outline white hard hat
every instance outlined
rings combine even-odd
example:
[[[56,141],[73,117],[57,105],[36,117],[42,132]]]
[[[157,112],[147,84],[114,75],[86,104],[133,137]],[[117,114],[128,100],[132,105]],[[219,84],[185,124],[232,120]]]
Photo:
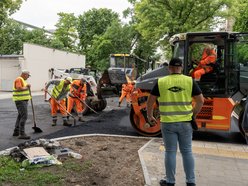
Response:
[[[72,83],[72,78],[70,77],[66,77],[65,80],[70,81],[68,82]]]
[[[22,70],[22,74],[28,74],[26,75],[31,76],[29,71],[27,70]]]

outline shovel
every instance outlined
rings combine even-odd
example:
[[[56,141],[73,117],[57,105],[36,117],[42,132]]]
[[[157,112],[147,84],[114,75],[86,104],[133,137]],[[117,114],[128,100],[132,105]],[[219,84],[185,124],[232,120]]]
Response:
[[[48,94],[48,96],[49,94],[52,99],[53,97],[56,102],[60,107],[61,108],[71,117],[74,119],[74,126],[76,126],[76,118],[70,113],[65,109],[64,110],[64,106],[63,108],[62,105],[58,102],[60,101],[58,101],[47,91],[46,91]]]
[[[99,113],[97,112],[92,108],[84,101],[81,99],[80,98],[80,97],[74,94],[75,97],[82,103],[92,111],[97,114]],[[72,88],[75,90],[73,87]]]
[[[34,109],[32,97],[30,87],[28,87],[29,91],[29,93],[31,97],[30,102],[31,100],[31,104],[33,116],[33,120],[34,126],[32,128],[34,129],[34,133],[39,133],[43,132],[40,128],[36,126],[36,121]]]
[[[92,111],[97,114],[100,114],[97,112],[89,106],[86,102],[81,99],[76,95],[74,95],[77,99],[87,107]]]

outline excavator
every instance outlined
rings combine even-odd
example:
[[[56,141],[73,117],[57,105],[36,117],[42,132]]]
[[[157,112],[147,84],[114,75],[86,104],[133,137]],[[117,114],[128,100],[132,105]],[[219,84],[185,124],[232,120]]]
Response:
[[[217,131],[230,132],[232,121],[238,126],[241,134],[245,137],[248,143],[248,132],[247,134],[248,122],[243,120],[244,111],[246,103],[246,99],[248,91],[248,68],[243,68],[243,63],[248,61],[240,61],[239,55],[240,53],[248,43],[248,33],[228,32],[192,32],[190,33],[182,33],[172,36],[169,41],[172,48],[172,57],[177,57],[183,60],[183,74],[190,76],[191,71],[195,68],[195,61],[200,60],[202,50],[205,45],[210,45],[216,50],[216,61],[213,65],[213,71],[203,75],[198,83],[203,93],[205,101],[200,113],[197,115],[196,120],[198,127],[200,131]],[[153,125],[148,122],[146,112],[146,102],[151,90],[158,78],[165,76],[169,74],[168,68],[168,64],[164,63],[160,67],[141,76],[136,81],[136,87],[131,96],[132,104],[131,106],[130,117],[131,124],[138,133],[144,136],[157,136],[161,134],[160,125],[160,115],[158,106],[158,103],[154,104],[153,116],[157,119],[157,124]]]

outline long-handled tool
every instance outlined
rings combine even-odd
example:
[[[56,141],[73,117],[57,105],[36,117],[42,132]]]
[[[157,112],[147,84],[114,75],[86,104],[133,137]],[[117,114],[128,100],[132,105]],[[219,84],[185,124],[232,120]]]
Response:
[[[34,126],[31,128],[33,128],[35,133],[39,133],[43,132],[40,128],[36,126],[36,121],[34,109],[33,102],[32,98],[31,91],[30,87],[28,87],[29,91],[29,93],[31,97],[30,102],[31,100],[31,104],[33,116],[33,120]]]
[[[80,98],[80,97],[74,94],[73,94],[77,99],[87,107],[92,111],[97,114],[100,114],[97,112],[92,108],[84,101],[81,99]],[[74,87],[73,89],[75,90]]]
[[[84,101],[81,99],[76,95],[74,95],[77,99],[87,107],[92,111],[97,114],[100,114],[97,112],[92,108]]]
[[[61,108],[71,117],[74,119],[74,126],[76,126],[76,118],[70,113],[65,109],[64,108],[59,102],[59,101],[54,98],[51,94],[51,92],[50,94],[47,90],[46,92],[51,96],[49,97],[53,98],[60,107]]]

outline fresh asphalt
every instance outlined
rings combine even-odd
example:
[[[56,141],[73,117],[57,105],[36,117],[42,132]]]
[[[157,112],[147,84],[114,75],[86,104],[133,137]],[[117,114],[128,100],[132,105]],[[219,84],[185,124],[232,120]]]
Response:
[[[48,102],[45,102],[42,93],[33,94],[33,102],[34,106],[35,118],[37,126],[44,132],[40,133],[34,133],[33,126],[33,117],[30,102],[28,109],[28,118],[25,129],[27,134],[31,136],[31,139],[35,139],[42,138],[49,139],[67,136],[85,134],[110,134],[123,135],[138,136],[137,132],[133,129],[130,123],[129,118],[129,109],[123,105],[121,108],[117,107],[118,103],[118,99],[116,98],[108,99],[108,104],[104,111],[97,113],[99,114],[91,113],[87,114],[84,118],[85,122],[77,122],[76,126],[66,127],[62,125],[62,119],[59,115],[57,126],[53,127],[51,125],[50,107]],[[0,93],[1,101],[0,108],[0,151],[9,148],[13,147],[25,141],[12,136],[15,124],[17,113],[14,102],[10,98],[11,94],[5,93]],[[73,120],[71,118],[69,122],[73,124]]]
[[[85,134],[110,134],[119,135],[136,136],[140,136],[133,128],[130,123],[129,116],[130,109],[125,106],[124,102],[121,108],[117,107],[118,103],[118,98],[107,99],[107,106],[105,110],[97,114],[93,113],[87,114],[84,118],[85,122],[77,122],[77,125],[72,127],[66,127],[62,125],[62,120],[60,116],[59,118],[57,126],[53,127],[51,125],[51,120],[49,103],[44,101],[43,93],[39,92],[33,94],[33,100],[36,124],[43,132],[41,133],[34,133],[33,126],[33,117],[30,103],[27,111],[29,112],[28,119],[26,123],[26,133],[31,136],[31,139],[35,139],[42,138],[49,139],[62,137],[67,136]],[[12,136],[13,131],[17,115],[17,112],[14,103],[11,99],[11,93],[0,93],[0,151],[9,148],[13,147],[26,141]],[[193,136],[194,141],[195,140],[230,143],[245,144],[245,141],[234,125],[233,127],[232,132],[195,132]],[[71,118],[70,122],[73,124],[73,120]],[[158,136],[159,138],[162,136]]]

